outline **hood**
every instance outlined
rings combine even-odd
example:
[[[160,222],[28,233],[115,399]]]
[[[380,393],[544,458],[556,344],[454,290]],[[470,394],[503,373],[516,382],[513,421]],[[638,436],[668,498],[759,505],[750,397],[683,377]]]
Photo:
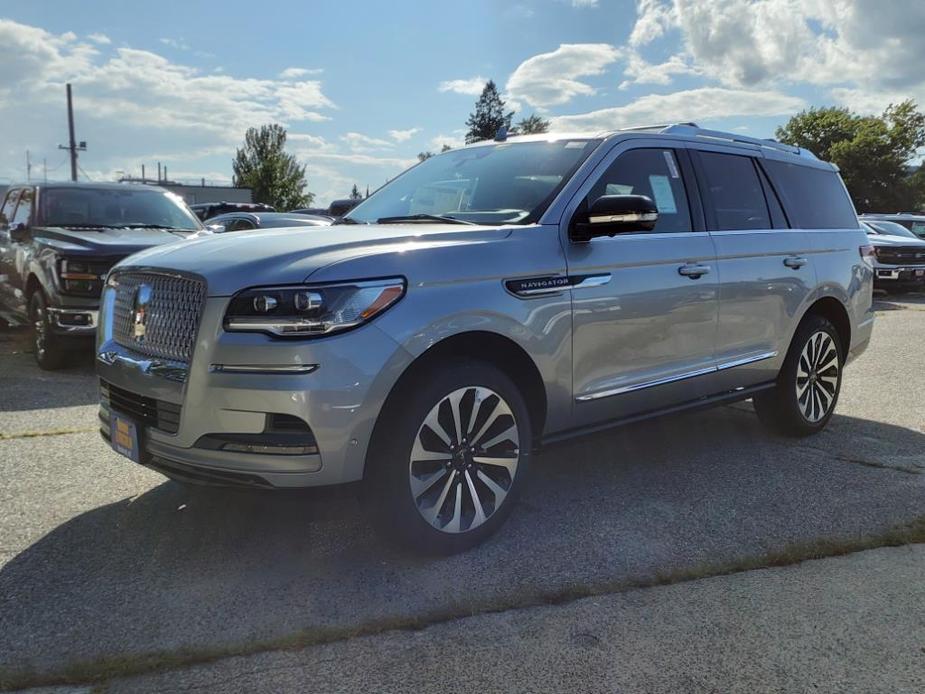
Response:
[[[176,232],[154,229],[115,229],[85,230],[69,229],[58,227],[34,227],[31,232],[34,240],[38,243],[61,251],[98,256],[124,256],[156,246],[174,243],[191,237],[195,232]]]
[[[181,271],[201,275],[207,280],[209,296],[229,296],[244,288],[264,285],[301,283],[320,268],[354,258],[390,251],[413,252],[436,246],[477,243],[507,237],[509,229],[481,226],[415,223],[379,225],[344,225],[286,228],[203,236],[183,244],[151,249],[123,261],[117,268],[140,267]]]
[[[867,235],[871,245],[878,246],[904,246],[917,248],[920,247],[925,249],[925,240],[902,236],[877,234],[878,235]]]

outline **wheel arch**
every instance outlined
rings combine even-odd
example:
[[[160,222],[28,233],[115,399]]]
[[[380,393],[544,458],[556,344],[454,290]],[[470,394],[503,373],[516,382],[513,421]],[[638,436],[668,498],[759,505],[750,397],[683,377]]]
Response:
[[[842,345],[845,358],[848,354],[851,346],[851,323],[849,313],[842,302],[831,296],[826,296],[818,299],[808,307],[801,319],[801,323],[808,315],[819,315],[830,321],[835,327]]]
[[[389,429],[387,419],[394,403],[404,398],[417,377],[442,361],[455,358],[469,358],[496,366],[513,380],[523,395],[529,414],[535,443],[540,439],[545,425],[547,410],[547,393],[539,369],[526,351],[512,339],[501,334],[487,331],[467,331],[444,338],[416,357],[404,370],[390,390],[383,404],[374,426],[368,451],[374,448],[377,438],[386,435]]]

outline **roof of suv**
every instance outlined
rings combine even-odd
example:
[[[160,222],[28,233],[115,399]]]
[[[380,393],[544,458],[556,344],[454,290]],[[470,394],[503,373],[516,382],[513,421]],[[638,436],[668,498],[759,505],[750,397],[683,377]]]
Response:
[[[151,190],[165,192],[169,192],[165,189],[154,185],[113,182],[55,181],[46,182],[16,182],[12,183],[7,187],[10,189],[22,187],[36,187],[46,189],[79,188],[85,189],[124,190],[129,186],[133,186],[137,189],[141,189],[143,185],[144,190]]]
[[[655,135],[689,141],[737,146],[753,151],[760,150],[774,153],[775,157],[787,159],[818,168],[838,168],[830,163],[821,161],[809,150],[769,139],[756,138],[740,134],[702,128],[691,122],[637,126],[613,130],[593,132],[553,132],[530,135],[519,135],[482,141],[468,145],[469,147],[495,144],[505,141],[523,142],[536,141],[550,141],[566,139],[604,139],[623,138],[628,136],[649,137]]]

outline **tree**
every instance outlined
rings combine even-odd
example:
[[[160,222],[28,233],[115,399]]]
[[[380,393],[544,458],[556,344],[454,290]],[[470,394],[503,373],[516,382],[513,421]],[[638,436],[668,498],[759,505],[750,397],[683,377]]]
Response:
[[[910,175],[909,162],[925,144],[925,117],[910,99],[896,105],[891,104],[881,116],[861,116],[845,108],[825,107],[801,112],[776,130],[777,138],[783,142],[808,149],[821,158],[838,165],[846,185],[858,210],[880,212],[918,209],[925,197],[922,175]]]
[[[356,184],[353,185],[349,198],[352,200],[359,200],[363,199],[363,196],[359,190]]]
[[[501,127],[511,128],[511,123],[514,113],[513,111],[505,112],[505,101],[501,99],[500,95],[494,82],[489,80],[484,87],[480,97],[476,103],[474,112],[470,114],[466,123],[468,131],[464,140],[467,144],[493,138]]]
[[[448,151],[449,151],[453,148],[451,146],[447,144],[443,144],[440,151],[442,153]]]
[[[247,130],[243,147],[237,149],[233,167],[236,185],[252,188],[255,202],[266,203],[281,211],[310,206],[315,195],[306,191],[305,165],[299,165],[294,156],[285,152],[286,130],[276,123]]]
[[[425,151],[418,153],[417,158],[420,163],[434,156],[434,153],[430,151]]]
[[[517,124],[515,128],[517,133],[522,135],[547,133],[550,126],[550,122],[535,114],[526,118],[522,118]]]

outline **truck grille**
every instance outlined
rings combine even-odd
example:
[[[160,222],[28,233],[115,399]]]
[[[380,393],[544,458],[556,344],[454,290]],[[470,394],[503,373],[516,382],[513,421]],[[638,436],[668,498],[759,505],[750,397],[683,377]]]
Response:
[[[205,294],[205,284],[198,280],[171,275],[151,272],[130,272],[117,274],[114,278],[116,292],[112,321],[114,342],[142,355],[186,363],[190,362],[194,346]]]
[[[903,265],[925,265],[925,247],[887,247],[881,246],[876,248],[877,259],[882,263],[886,264]]]

